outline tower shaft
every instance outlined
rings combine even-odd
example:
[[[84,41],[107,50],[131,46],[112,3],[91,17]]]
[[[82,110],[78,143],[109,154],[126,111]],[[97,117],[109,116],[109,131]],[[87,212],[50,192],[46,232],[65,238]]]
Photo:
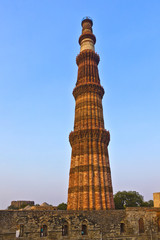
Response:
[[[82,22],[82,33],[79,39],[79,42],[81,47],[80,54],[76,57],[76,62],[78,66],[78,74],[76,86],[73,91],[73,95],[76,101],[75,112],[74,131],[70,133],[69,139],[72,149],[71,163],[69,180],[68,197],[68,210],[88,210],[113,209],[114,207],[113,194],[108,152],[108,146],[110,139],[110,133],[104,129],[104,124],[102,103],[102,99],[104,94],[104,90],[100,83],[98,70],[99,56],[94,50],[94,46],[96,39],[92,32],[92,20],[88,19],[84,19]]]

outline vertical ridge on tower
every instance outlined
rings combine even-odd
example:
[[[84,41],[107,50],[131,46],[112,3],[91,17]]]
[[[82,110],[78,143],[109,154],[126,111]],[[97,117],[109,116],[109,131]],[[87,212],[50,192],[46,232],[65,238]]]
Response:
[[[70,132],[69,139],[72,149],[72,153],[69,179],[68,198],[68,203],[67,210],[99,210],[114,209],[113,193],[111,175],[108,152],[108,146],[110,139],[109,131],[105,130],[104,125],[102,102],[104,91],[103,87],[100,84],[98,69],[98,64],[100,60],[99,55],[95,51],[95,46],[96,38],[92,31],[93,21],[89,18],[82,19],[82,33],[79,38],[80,52],[76,59],[76,62],[78,66],[78,74],[76,86],[73,91],[73,95],[76,101],[75,112],[74,131]]]

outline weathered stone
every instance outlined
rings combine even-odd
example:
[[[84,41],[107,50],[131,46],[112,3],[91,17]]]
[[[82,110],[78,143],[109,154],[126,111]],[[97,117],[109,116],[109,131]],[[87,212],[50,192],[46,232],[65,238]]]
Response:
[[[160,207],[160,192],[156,193],[153,193],[153,195],[154,207]]]
[[[76,62],[78,66],[78,74],[76,86],[73,91],[73,94],[76,101],[74,127],[74,131],[70,133],[69,140],[72,148],[72,152],[70,172],[68,195],[68,210],[99,210],[114,209],[113,193],[112,186],[111,175],[108,152],[108,146],[110,139],[110,133],[104,129],[104,124],[102,103],[102,99],[104,94],[104,90],[100,83],[98,68],[98,64],[100,59],[98,55],[94,50],[94,46],[96,39],[92,32],[93,21],[89,19],[82,20],[82,34],[79,39],[79,41],[81,48],[80,54],[76,57]]]
[[[128,208],[125,210],[112,210],[90,211],[0,211],[0,239],[7,240],[12,240],[16,239],[16,230],[23,226],[23,235],[19,238],[26,240],[37,240],[41,239],[40,234],[41,227],[46,226],[46,236],[43,236],[43,239],[50,240],[52,239],[57,240],[65,239],[68,240],[80,240],[85,239],[102,240],[113,240],[117,239],[128,240],[160,240],[160,222],[158,221],[160,218],[160,208]],[[139,219],[142,219],[144,226],[144,232],[140,233]],[[86,235],[82,235],[82,225],[86,225]],[[68,229],[67,235],[63,235],[64,233],[63,229],[64,224]],[[122,231],[122,224],[123,222],[124,231]]]
[[[11,207],[17,208],[21,208],[21,207],[29,205],[29,206],[33,206],[34,205],[34,201],[18,200],[20,201],[12,201],[11,203]]]

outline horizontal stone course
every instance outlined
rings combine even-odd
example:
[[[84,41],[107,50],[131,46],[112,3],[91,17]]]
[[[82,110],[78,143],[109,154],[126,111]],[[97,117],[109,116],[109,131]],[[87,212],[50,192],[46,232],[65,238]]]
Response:
[[[87,172],[92,170],[93,171],[98,171],[110,173],[110,168],[106,166],[102,166],[96,165],[98,166],[91,164],[89,165],[85,165],[77,166],[73,168],[70,168],[70,174],[72,174],[76,172],[85,172],[85,171]]]
[[[102,187],[98,185],[99,186],[91,185],[87,186],[83,185],[81,186],[76,186],[68,189],[68,193],[77,192],[89,192],[90,188],[92,188],[94,192],[105,192],[103,191],[108,192],[112,192],[112,190],[113,192],[112,187],[106,187],[108,186]]]
[[[97,140],[98,141],[109,144],[110,139],[110,135],[109,131],[104,130],[106,129],[100,129],[96,128],[94,129],[84,129],[77,131],[71,132],[69,136],[69,138],[71,146],[72,146],[78,142],[86,141],[87,139],[87,141],[92,140],[93,142]]]
[[[98,84],[92,83],[84,83],[86,84],[81,84],[74,88],[73,93],[74,98],[75,98],[76,100],[79,95],[89,92],[87,93],[92,92],[98,94],[101,98],[102,99],[104,94],[104,90],[102,86]]]

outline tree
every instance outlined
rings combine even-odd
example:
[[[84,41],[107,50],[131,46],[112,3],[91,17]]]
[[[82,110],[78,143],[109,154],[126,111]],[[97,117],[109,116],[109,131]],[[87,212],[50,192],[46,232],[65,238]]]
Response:
[[[133,191],[122,191],[117,192],[114,196],[115,208],[118,209],[123,209],[127,207],[152,207],[153,205],[153,201],[151,200],[147,202],[144,202],[144,200],[143,196],[138,193],[139,192]]]
[[[143,202],[142,207],[153,207],[154,203],[153,205],[153,200],[150,200],[146,202]]]
[[[67,204],[66,203],[62,203],[58,205],[57,208],[59,210],[66,210],[67,208]]]

